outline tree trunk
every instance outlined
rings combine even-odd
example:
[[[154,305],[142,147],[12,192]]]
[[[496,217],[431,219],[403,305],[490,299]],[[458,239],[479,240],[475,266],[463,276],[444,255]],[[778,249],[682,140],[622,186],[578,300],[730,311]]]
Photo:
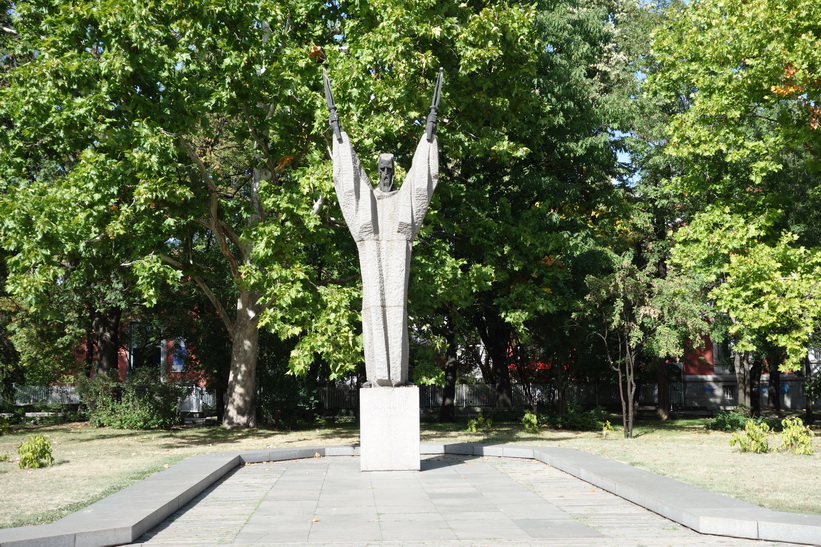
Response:
[[[93,324],[98,352],[97,357],[97,368],[99,373],[105,374],[109,372],[118,370],[119,336],[121,313],[121,309],[117,308],[110,308],[102,313],[98,311],[95,315]]]
[[[625,425],[624,438],[633,439],[633,431],[635,411],[635,395],[636,391],[635,370],[635,357],[634,348],[630,348],[629,338],[625,337],[624,346],[625,344],[625,388],[626,396],[625,420],[624,418]]]
[[[511,334],[508,324],[492,310],[486,310],[484,314],[479,314],[475,317],[480,337],[489,355],[496,387],[496,406],[502,408],[511,408],[513,404],[512,390],[508,365],[508,350]]]
[[[625,386],[623,380],[623,372],[620,364],[616,367],[618,387],[622,411],[623,429],[623,434],[624,438],[629,438],[628,417],[628,403],[627,405]]]
[[[773,410],[781,412],[781,375],[779,367],[780,363],[780,351],[776,348],[770,348],[767,354],[767,360],[769,375],[768,398],[768,407]]]
[[[805,417],[804,421],[806,425],[810,425],[814,424],[814,416],[813,407],[815,400],[815,398],[811,396],[811,392],[807,392],[805,399]],[[805,386],[811,385],[813,378],[812,365],[807,362],[805,357],[805,364],[804,364],[806,372],[805,382]]]
[[[220,384],[216,389],[216,407],[217,419],[219,423],[223,422],[225,414],[225,390]]]
[[[739,407],[743,406],[749,409],[751,405],[749,374],[748,363],[749,353],[742,354],[736,351],[733,354],[734,367],[737,381],[737,403]]]
[[[444,368],[445,378],[445,383],[443,391],[443,399],[440,414],[440,420],[443,422],[451,422],[455,421],[455,398],[457,371],[458,365],[456,350],[457,350],[455,333],[452,328],[449,328],[446,338],[447,342],[446,359]]]
[[[237,310],[232,339],[232,352],[225,410],[222,424],[226,428],[256,427],[256,418],[255,398],[256,392],[256,368],[258,355],[259,323],[258,299],[257,295],[241,288],[237,303]]]
[[[94,376],[95,366],[95,353],[94,349],[96,344],[95,340],[96,336],[95,328],[97,311],[91,308],[90,313],[90,326],[86,331],[85,356],[85,368],[84,373],[86,377],[90,379]]]
[[[658,403],[656,412],[658,417],[663,421],[668,421],[671,416],[670,381],[667,363],[662,359],[657,360],[656,375],[658,390]]]
[[[636,402],[635,397],[637,387],[635,379],[635,370],[633,357],[630,357],[627,367],[627,375],[626,373],[628,400],[628,416],[627,421],[628,425],[628,429],[626,437],[632,439],[635,417]]]
[[[566,390],[564,372],[564,363],[554,363],[552,367],[554,371],[555,377],[557,398],[556,405],[557,412],[561,416],[565,416],[567,413]]]
[[[750,353],[750,359],[752,362],[750,369],[750,412],[753,417],[757,417],[761,415],[761,400],[760,389],[762,369],[762,363],[756,359]]]

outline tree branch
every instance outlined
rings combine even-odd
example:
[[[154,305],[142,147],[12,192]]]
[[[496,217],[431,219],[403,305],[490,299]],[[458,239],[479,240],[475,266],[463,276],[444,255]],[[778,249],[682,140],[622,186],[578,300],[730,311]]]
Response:
[[[271,155],[270,149],[264,139],[261,138],[252,124],[248,110],[247,105],[243,105],[242,108],[245,121],[251,135],[254,140],[264,154],[267,167],[270,172],[272,177],[276,177],[278,175],[278,171]]]
[[[219,218],[219,194],[215,183],[211,177],[208,169],[197,154],[192,144],[182,139],[179,139],[191,159],[197,167],[206,183],[209,191],[209,198],[210,202],[209,211],[210,225],[207,225],[215,235],[221,252],[228,262],[234,279],[239,279],[240,275],[238,261],[231,251],[226,240],[226,236],[230,238],[223,228],[228,228]],[[239,247],[241,253],[244,254],[241,247]]]
[[[191,277],[204,293],[215,308],[219,316],[233,340],[235,328],[233,323],[230,319],[230,317],[222,304],[211,289],[200,276],[195,275],[191,275]],[[185,271],[184,265],[175,259],[161,252],[158,256],[165,262],[181,271]]]

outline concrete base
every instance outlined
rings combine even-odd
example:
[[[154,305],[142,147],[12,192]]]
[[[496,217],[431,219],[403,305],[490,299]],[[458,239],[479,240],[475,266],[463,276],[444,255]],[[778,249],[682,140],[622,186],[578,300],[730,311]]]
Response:
[[[419,389],[415,385],[406,387],[384,387],[362,388],[360,392],[360,443],[361,471],[420,471],[420,422]]]

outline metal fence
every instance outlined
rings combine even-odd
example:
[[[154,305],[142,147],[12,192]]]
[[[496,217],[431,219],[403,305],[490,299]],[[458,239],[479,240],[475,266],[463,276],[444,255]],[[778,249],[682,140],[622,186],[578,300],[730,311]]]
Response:
[[[17,406],[36,405],[67,405],[80,403],[80,397],[74,386],[26,386],[14,385],[14,402]],[[196,386],[181,387],[183,393],[180,400],[179,411],[187,413],[206,413],[216,408],[216,397],[213,390],[209,391],[205,388]]]
[[[737,404],[737,384],[734,376],[728,375],[705,377],[686,377],[681,381],[673,382],[670,387],[670,399],[675,409],[701,409],[711,411],[734,408]],[[52,404],[59,405],[78,404],[81,399],[73,386],[15,386],[14,400],[16,405]],[[598,406],[610,407],[619,405],[620,400],[617,387],[610,383],[601,382],[565,386],[564,399],[587,407]],[[456,385],[454,406],[471,412],[496,406],[495,386],[483,384]],[[359,403],[359,390],[351,386],[323,386],[318,393],[322,409],[329,412],[358,409]],[[527,386],[513,384],[512,389],[514,406],[524,407],[534,403],[553,405],[559,401],[559,392],[554,386],[535,384]],[[180,413],[214,413],[216,408],[215,391],[197,386],[185,386],[179,407]],[[803,378],[782,376],[779,394],[782,410],[802,410],[807,403]],[[420,408],[427,410],[441,407],[445,390],[437,386],[420,386]],[[652,406],[658,403],[658,386],[654,384],[639,385],[637,400],[639,405]],[[766,376],[762,380],[759,395],[762,407],[768,403],[769,389]],[[821,408],[821,400],[815,400],[815,408]]]
[[[196,386],[192,386],[185,391],[180,403],[179,410],[180,413],[186,413],[207,414],[216,412],[216,395],[214,391],[210,391],[205,388]]]
[[[14,400],[15,404],[21,406],[39,404],[49,404],[60,405],[79,404],[80,398],[74,386],[26,386],[14,385]]]

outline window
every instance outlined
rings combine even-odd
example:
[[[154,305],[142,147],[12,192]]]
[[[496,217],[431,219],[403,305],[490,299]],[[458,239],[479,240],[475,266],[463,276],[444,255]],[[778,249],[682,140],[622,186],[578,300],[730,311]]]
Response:
[[[184,339],[179,338],[174,341],[172,352],[172,364],[171,371],[177,373],[183,372],[185,371],[186,345]]]

